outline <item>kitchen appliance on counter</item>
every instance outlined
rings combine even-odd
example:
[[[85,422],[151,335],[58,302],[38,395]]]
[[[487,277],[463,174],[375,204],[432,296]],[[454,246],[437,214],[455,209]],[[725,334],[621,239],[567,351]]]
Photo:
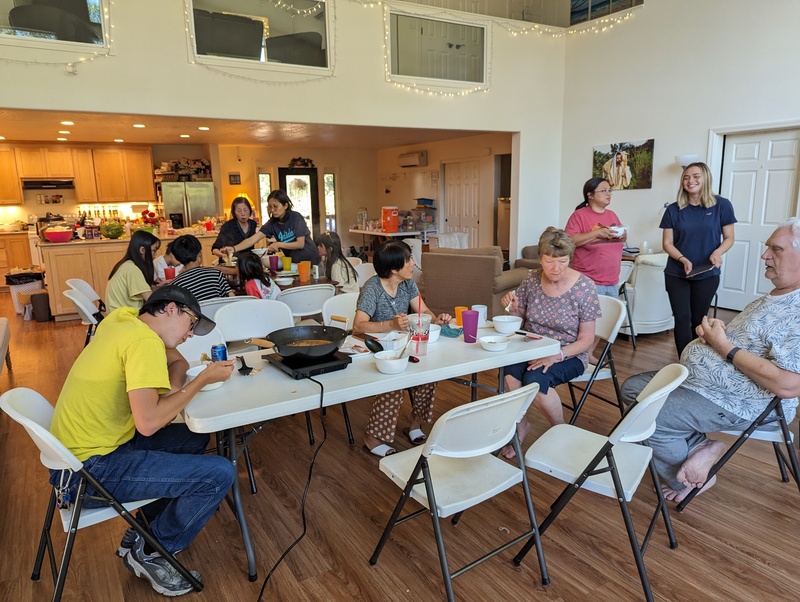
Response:
[[[162,199],[165,215],[172,223],[173,229],[179,229],[191,226],[206,216],[213,216],[218,213],[213,182],[161,182]]]
[[[44,232],[48,227],[55,226],[66,226],[67,222],[65,220],[60,214],[53,214],[48,212],[45,217],[39,217],[37,220],[37,224],[36,231],[40,241],[46,241]]]

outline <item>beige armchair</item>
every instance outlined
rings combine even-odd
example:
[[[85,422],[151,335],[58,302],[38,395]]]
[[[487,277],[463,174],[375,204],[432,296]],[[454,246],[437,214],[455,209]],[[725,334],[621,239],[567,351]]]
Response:
[[[524,246],[521,252],[522,258],[515,261],[514,266],[516,268],[523,267],[529,269],[537,269],[541,267],[541,263],[538,251],[538,245]]]
[[[422,290],[426,304],[436,314],[444,312],[453,314],[455,306],[471,306],[475,304],[485,304],[489,309],[489,317],[503,313],[502,297],[511,290],[517,287],[529,272],[528,268],[517,268],[507,271],[502,270],[503,260],[502,249],[498,246],[463,249],[441,248],[422,254]]]
[[[630,314],[633,322],[636,335],[660,332],[674,328],[674,319],[666,290],[663,271],[668,257],[666,253],[638,255],[629,281],[626,285],[630,307]],[[624,325],[619,331],[630,335],[629,328]]]

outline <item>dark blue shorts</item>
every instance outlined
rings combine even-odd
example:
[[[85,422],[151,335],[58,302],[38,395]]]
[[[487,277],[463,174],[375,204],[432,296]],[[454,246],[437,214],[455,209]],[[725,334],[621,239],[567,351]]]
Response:
[[[505,368],[505,374],[513,377],[522,382],[523,386],[533,383],[538,383],[540,388],[540,392],[544,394],[548,392],[549,388],[553,387],[566,383],[580,375],[584,372],[584,366],[582,361],[576,357],[575,357],[553,364],[545,373],[541,367],[535,370],[527,370],[529,363],[525,362],[512,365]]]

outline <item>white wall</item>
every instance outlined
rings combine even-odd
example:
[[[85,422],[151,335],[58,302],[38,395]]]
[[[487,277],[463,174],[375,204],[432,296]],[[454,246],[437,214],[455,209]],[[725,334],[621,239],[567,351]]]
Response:
[[[76,110],[141,114],[176,115],[293,122],[468,129],[519,133],[514,161],[520,177],[512,194],[523,201],[516,210],[520,231],[512,233],[512,255],[518,238],[523,245],[536,239],[541,229],[537,221],[552,222],[558,218],[559,183],[565,39],[546,36],[514,36],[503,27],[489,25],[491,88],[486,92],[454,97],[429,96],[400,88],[385,81],[383,7],[344,1],[330,3],[334,19],[330,34],[336,53],[332,77],[269,75],[253,69],[231,70],[227,75],[192,62],[185,33],[186,22],[182,2],[155,0],[117,0],[110,6],[113,29],[113,54],[78,66],[76,75],[67,75],[63,64],[77,59],[77,53],[20,48],[0,43],[0,59],[3,65],[2,107],[11,108]],[[346,201],[356,207],[363,203],[355,195]],[[34,61],[55,62],[51,66],[33,65]],[[223,205],[230,195],[223,191]],[[259,83],[248,78],[271,80]]]
[[[654,138],[653,189],[616,192],[611,207],[630,228],[630,241],[638,244],[643,239],[660,249],[659,210],[664,202],[674,202],[681,171],[674,161],[676,154],[694,153],[707,161],[710,131],[719,128],[751,128],[753,124],[800,123],[800,38],[797,34],[797,24],[800,19],[800,3],[792,0],[773,0],[767,4],[741,0],[647,0],[629,20],[599,35],[568,36],[566,55],[560,218],[561,226],[581,199],[582,184],[591,176],[592,146],[613,142]]]

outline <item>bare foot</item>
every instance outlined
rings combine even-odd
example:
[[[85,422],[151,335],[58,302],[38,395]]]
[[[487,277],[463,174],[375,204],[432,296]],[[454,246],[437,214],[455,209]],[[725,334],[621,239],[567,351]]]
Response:
[[[527,419],[523,417],[523,418],[517,425],[517,433],[520,444],[524,441],[524,439],[531,430],[531,426]],[[512,444],[508,444],[500,450],[500,455],[507,459],[512,459],[516,457],[516,453]]]
[[[674,490],[662,485],[662,492],[665,498],[665,499],[679,503],[685,499],[693,489],[692,487],[686,487],[680,490]],[[713,486],[716,481],[716,476],[713,476],[700,490],[697,495],[701,494]]]
[[[709,471],[714,465],[724,454],[727,448],[722,442],[710,439],[706,439],[689,452],[687,459],[681,467],[676,476],[677,480],[689,489],[702,487],[707,480]]]

